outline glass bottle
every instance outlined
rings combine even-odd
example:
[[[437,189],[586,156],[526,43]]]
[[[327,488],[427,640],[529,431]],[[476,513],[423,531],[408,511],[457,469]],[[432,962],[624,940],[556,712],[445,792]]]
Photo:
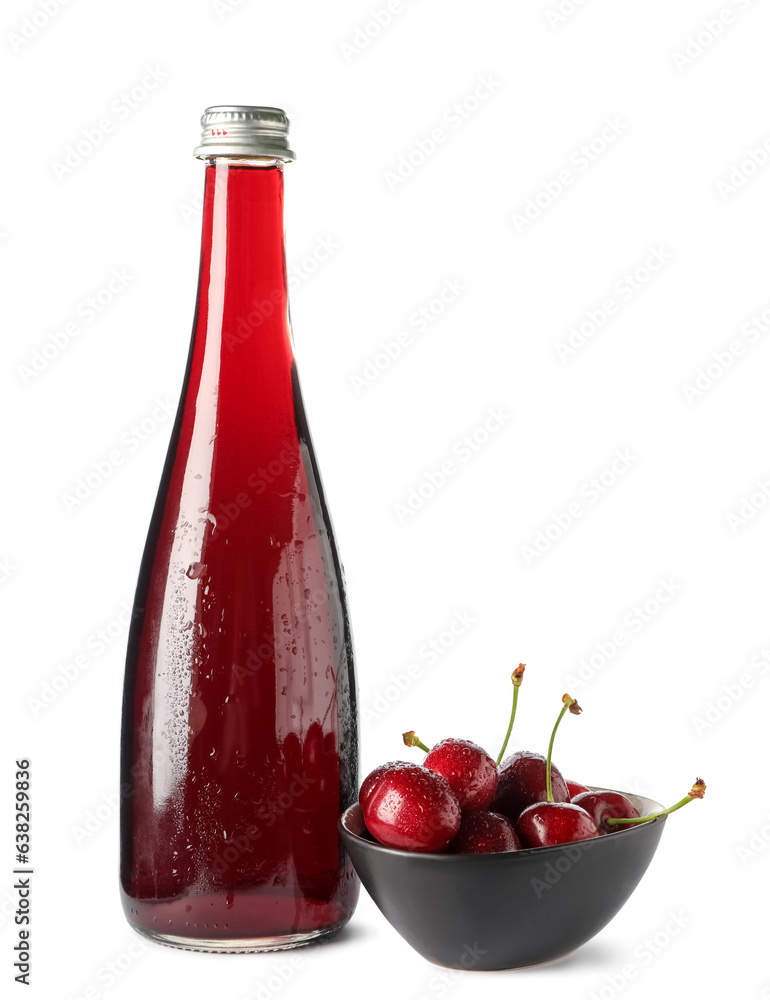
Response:
[[[342,572],[303,405],[291,341],[283,235],[283,168],[295,156],[288,147],[288,119],[276,108],[219,105],[204,112],[202,141],[194,153],[206,163],[200,277],[191,345],[181,398],[140,571],[126,662],[122,732],[121,893],[126,917],[137,930],[166,944],[212,951],[252,951],[291,947],[336,930],[349,919],[358,898],[358,882],[338,837],[337,817],[355,799],[358,782],[358,727],[353,655]]]

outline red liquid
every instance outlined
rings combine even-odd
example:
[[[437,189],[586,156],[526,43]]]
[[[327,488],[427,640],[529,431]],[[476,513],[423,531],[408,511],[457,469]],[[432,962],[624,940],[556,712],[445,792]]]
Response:
[[[200,288],[188,372],[141,569],[127,659],[122,740],[121,880],[126,917],[139,930],[193,947],[277,946],[345,923],[355,907],[359,885],[337,835],[337,819],[356,796],[358,743],[353,658],[342,575],[303,408],[290,341],[283,241],[283,176],[281,167],[231,166],[223,158],[206,167]]]

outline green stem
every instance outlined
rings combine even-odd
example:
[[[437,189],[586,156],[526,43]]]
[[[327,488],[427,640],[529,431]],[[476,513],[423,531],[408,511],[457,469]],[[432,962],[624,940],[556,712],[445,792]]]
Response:
[[[510,719],[506,735],[499,753],[496,760],[496,764],[499,766],[507,747],[512,730],[514,722],[516,711],[519,688],[519,686],[514,686],[513,691],[513,699]]]
[[[553,800],[551,776],[551,762],[552,750],[556,733],[562,719],[569,707],[569,703],[565,703],[559,715],[552,732],[548,750],[546,766],[546,781],[547,801],[551,804]]]
[[[416,746],[428,754],[431,750],[423,743],[419,739],[414,731],[409,731],[402,734],[403,741],[406,746]]]
[[[695,798],[703,798],[706,786],[704,782],[700,779],[696,779],[696,782],[690,792],[681,800],[669,808],[646,816],[633,818],[619,818],[609,817],[604,820],[605,825],[629,825],[652,821],[658,818],[669,814],[683,807]]]
[[[514,688],[511,714],[508,729],[501,749],[496,760],[497,767],[499,766],[505,752],[512,730],[516,711],[518,696],[518,690],[523,681],[523,677],[526,665],[521,662],[511,675],[511,680]]]

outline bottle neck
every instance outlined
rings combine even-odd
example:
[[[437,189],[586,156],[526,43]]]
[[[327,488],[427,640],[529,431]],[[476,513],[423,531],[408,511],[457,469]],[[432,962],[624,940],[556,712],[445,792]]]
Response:
[[[216,157],[206,163],[203,213],[200,276],[191,352],[184,394],[184,413],[181,446],[190,448],[191,464],[212,469],[221,443],[237,450],[243,441],[243,460],[257,461],[258,457],[245,442],[260,441],[270,454],[295,425],[294,361],[289,323],[283,228],[283,174],[281,161],[245,161]]]
[[[227,157],[214,157],[206,161],[202,230],[201,268],[196,335],[205,335],[210,350],[217,341],[223,365],[230,356],[247,363],[249,356],[259,353],[258,345],[266,339],[285,341],[290,351],[290,343],[283,221],[283,165],[281,161],[232,159]]]

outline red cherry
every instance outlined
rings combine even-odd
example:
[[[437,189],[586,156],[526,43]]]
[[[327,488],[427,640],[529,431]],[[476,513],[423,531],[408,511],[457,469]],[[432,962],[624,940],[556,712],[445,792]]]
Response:
[[[463,813],[459,830],[448,849],[448,853],[463,854],[473,854],[503,852],[519,850],[521,846],[513,825],[508,818],[496,813],[480,810]]]
[[[481,747],[470,741],[453,738],[448,738],[441,741],[431,749],[424,761],[424,766],[441,775],[448,783],[457,797],[462,810],[484,810],[488,808],[495,794],[498,781],[498,774],[495,762]]]
[[[359,794],[359,803],[363,811],[366,807],[369,798],[372,792],[377,786],[382,777],[384,777],[394,765],[403,762],[391,762],[379,766],[372,771],[364,780],[361,786]]]
[[[594,792],[588,791],[573,798],[573,803],[586,810],[593,819],[602,834],[622,829],[623,825],[605,825],[604,820],[609,817],[622,818],[636,818],[640,816],[639,812],[627,797],[619,793],[611,791]]]
[[[546,778],[546,758],[539,754],[528,751],[519,751],[506,759],[501,766],[498,775],[498,787],[490,808],[516,821],[523,810],[531,804],[547,801]],[[551,774],[553,798],[555,802],[569,802],[569,794],[566,782],[557,767],[551,764]]]
[[[515,825],[515,830],[523,847],[528,848],[535,848],[551,846],[597,837],[599,833],[598,827],[586,810],[577,805],[567,802],[540,802],[529,806],[521,813]]]
[[[458,801],[448,784],[440,775],[424,767],[403,761],[394,761],[381,766],[371,773],[363,784],[359,798],[366,828],[382,844],[404,850],[420,852],[438,852],[444,849],[459,829],[461,817]]]
[[[579,794],[590,791],[589,788],[581,783],[566,779],[566,783],[571,801]]]

